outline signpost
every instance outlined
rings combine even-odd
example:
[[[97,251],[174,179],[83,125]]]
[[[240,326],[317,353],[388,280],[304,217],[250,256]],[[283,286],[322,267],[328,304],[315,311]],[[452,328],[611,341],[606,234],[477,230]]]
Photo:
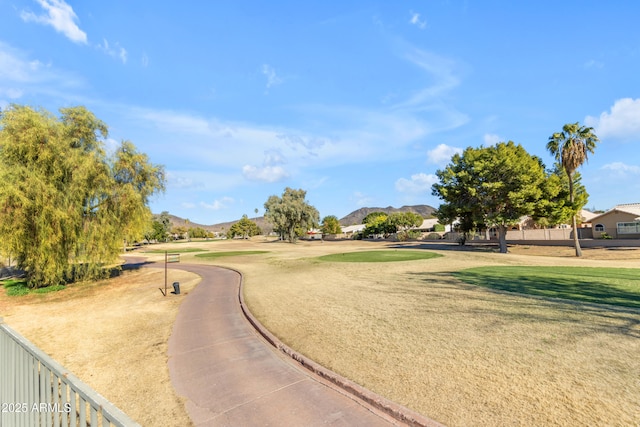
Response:
[[[164,290],[161,288],[158,289],[164,294],[162,295],[166,296],[167,294],[167,264],[170,263],[175,263],[180,262],[180,254],[169,254],[166,250],[165,252],[165,283]]]

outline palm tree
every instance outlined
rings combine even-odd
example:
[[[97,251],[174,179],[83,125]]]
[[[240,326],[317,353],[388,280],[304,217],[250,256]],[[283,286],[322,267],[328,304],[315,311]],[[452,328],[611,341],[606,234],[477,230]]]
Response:
[[[582,253],[577,234],[577,222],[576,218],[578,211],[574,205],[574,175],[576,171],[588,158],[589,153],[593,154],[597,143],[599,139],[593,132],[593,128],[582,126],[577,122],[572,124],[565,124],[562,131],[553,134],[549,139],[546,148],[556,159],[562,166],[567,175],[569,182],[569,193],[570,203],[574,210],[572,220],[573,233],[576,256],[581,257]]]

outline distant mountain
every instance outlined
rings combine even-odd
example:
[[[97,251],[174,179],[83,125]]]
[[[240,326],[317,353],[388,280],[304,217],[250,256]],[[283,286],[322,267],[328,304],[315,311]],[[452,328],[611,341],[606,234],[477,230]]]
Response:
[[[340,224],[344,226],[362,224],[362,220],[370,213],[375,212],[383,212],[388,214],[396,212],[412,212],[417,213],[425,218],[431,216],[436,209],[428,205],[415,205],[413,206],[403,206],[399,208],[395,208],[390,206],[385,208],[375,207],[367,207],[356,210],[339,220]],[[238,220],[210,225],[206,225],[195,223],[183,218],[169,214],[172,226],[183,226],[189,228],[193,227],[195,228],[199,227],[212,232],[227,232],[231,226]],[[266,221],[264,217],[248,217],[253,221],[264,231],[268,231],[272,229],[272,225]]]
[[[224,232],[228,231],[230,227],[239,220],[210,225],[199,224],[177,216],[169,214],[169,216],[172,226],[182,226],[188,228],[202,228],[208,231],[215,232]],[[267,223],[264,217],[249,217],[249,219],[255,222],[263,230],[267,229],[271,229],[271,225]],[[156,218],[160,216],[156,213],[154,216]]]
[[[433,215],[436,209],[428,205],[415,205],[413,206],[403,206],[399,208],[395,208],[390,206],[385,208],[375,207],[367,207],[356,210],[339,220],[340,224],[344,226],[362,224],[363,219],[369,214],[373,212],[383,212],[387,214],[398,212],[411,212],[419,214],[425,218]]]

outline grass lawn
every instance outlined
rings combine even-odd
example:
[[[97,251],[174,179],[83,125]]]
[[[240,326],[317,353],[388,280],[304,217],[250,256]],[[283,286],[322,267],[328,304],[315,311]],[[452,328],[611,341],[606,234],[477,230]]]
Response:
[[[363,251],[333,254],[332,254],[319,257],[320,260],[331,262],[383,262],[406,261],[410,261],[422,259],[429,259],[443,256],[436,253],[423,251],[397,250],[379,250],[377,251]]]
[[[21,296],[26,295],[32,293],[38,294],[42,294],[59,291],[65,289],[65,286],[61,285],[49,286],[35,289],[31,289],[27,286],[27,282],[24,280],[9,279],[4,281],[0,282],[4,287],[8,296]]]
[[[549,298],[531,298],[518,292],[494,292],[491,287],[466,285],[454,272],[483,267],[494,276],[516,266],[531,288],[547,271],[563,272],[581,293],[601,298],[614,296],[628,302],[637,296],[637,288],[625,288],[639,278],[640,250],[585,249],[583,258],[576,259],[572,248],[534,247],[512,247],[509,255],[431,242],[406,245],[407,249],[398,249],[398,243],[355,241],[285,243],[259,238],[248,240],[193,242],[191,248],[207,248],[211,253],[195,252],[181,256],[183,262],[221,265],[242,271],[245,283],[244,294],[251,311],[270,331],[300,353],[366,387],[449,426],[492,427],[498,425],[637,425],[640,418],[640,309],[636,308],[621,310],[612,305],[571,303]],[[199,281],[197,276],[169,266],[169,282],[180,281],[183,297],[162,297],[157,288],[164,280],[163,269],[143,268],[96,284],[71,285],[63,292],[13,298],[0,291],[0,317],[143,425],[190,425],[184,404],[171,385],[167,364],[167,342],[181,300]],[[446,257],[426,262],[321,262],[319,256],[355,253],[367,260],[373,251],[383,253],[439,253]],[[163,249],[147,255],[149,261],[163,262]],[[164,244],[154,247],[172,250],[176,245]]]
[[[209,250],[207,249],[193,248],[185,248],[181,249],[161,250],[147,250],[143,253],[159,254],[167,252],[168,253],[184,253],[201,252],[205,252]]]
[[[194,255],[199,258],[208,258],[206,259],[225,257],[234,256],[259,254],[268,253],[268,251],[255,250],[253,251],[236,251],[214,252],[210,252],[198,254]]]
[[[469,284],[487,287],[504,291],[541,296],[573,300],[583,302],[608,304],[634,308],[640,308],[640,269],[575,267],[547,267],[502,266],[498,267],[478,267],[455,272],[454,276]]]

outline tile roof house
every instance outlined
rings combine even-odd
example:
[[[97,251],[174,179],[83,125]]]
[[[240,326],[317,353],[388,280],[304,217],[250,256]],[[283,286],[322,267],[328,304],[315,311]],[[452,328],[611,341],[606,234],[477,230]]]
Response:
[[[591,219],[593,234],[593,238],[600,238],[605,234],[615,239],[640,239],[640,203],[635,203],[631,204],[625,204],[617,205],[612,209]]]

